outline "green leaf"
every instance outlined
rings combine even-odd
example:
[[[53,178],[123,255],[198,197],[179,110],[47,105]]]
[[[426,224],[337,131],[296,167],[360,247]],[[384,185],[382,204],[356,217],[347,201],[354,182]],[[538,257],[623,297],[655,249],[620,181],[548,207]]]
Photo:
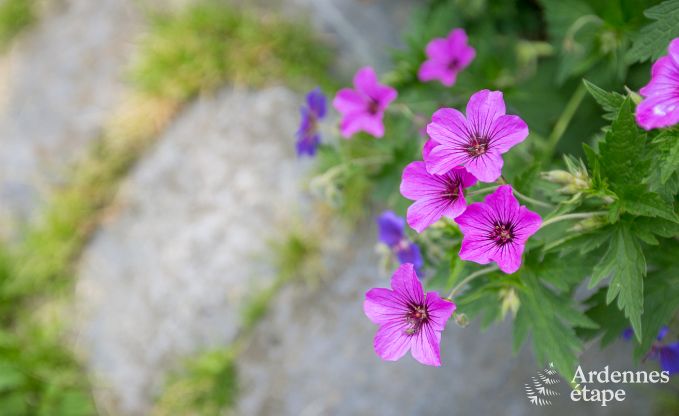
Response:
[[[588,318],[574,307],[570,298],[559,296],[543,285],[536,276],[528,272],[523,272],[520,280],[525,284],[519,289],[519,297],[521,305],[516,316],[514,328],[514,346],[517,350],[529,331],[532,336],[532,343],[536,356],[537,361],[541,364],[553,362],[560,373],[567,379],[571,379],[578,362],[578,356],[583,348],[582,342],[575,333],[574,327],[596,328],[596,323]]]
[[[626,98],[622,95],[615,92],[608,92],[600,88],[587,80],[583,79],[584,84],[590,94],[605,111],[604,118],[608,120],[614,120]]]
[[[646,281],[644,304],[646,305],[642,320],[644,332],[640,342],[635,349],[635,358],[638,359],[647,353],[656,337],[662,326],[667,325],[673,317],[679,307],[679,268],[675,267],[668,269],[661,270],[650,274]]]
[[[602,174],[617,194],[624,192],[629,185],[639,185],[647,175],[649,164],[645,157],[645,136],[638,128],[633,114],[631,100],[627,96],[622,104],[616,118],[613,122],[610,130],[606,132],[605,139],[599,145],[601,160],[601,168]]]
[[[600,344],[602,348],[619,338],[624,330],[630,325],[622,312],[615,306],[606,303],[606,288],[602,288],[591,296],[584,302],[587,306],[586,315],[591,319],[598,324],[599,328],[595,329],[591,329],[587,328],[578,330],[578,334],[585,340],[589,340],[594,338],[600,334],[602,335]]]
[[[670,0],[662,3],[645,11],[644,15],[648,18],[655,21],[640,30],[637,36],[634,37],[633,44],[626,57],[630,62],[642,62],[652,59],[656,59],[665,53],[668,45],[671,40],[679,36],[679,0]]]
[[[634,215],[649,217],[659,217],[674,222],[679,223],[679,217],[674,211],[674,206],[663,199],[658,194],[649,192],[635,194],[633,196],[634,199],[630,199],[631,195],[626,199],[622,201],[623,209],[627,212]]]
[[[606,302],[610,303],[617,297],[617,307],[624,311],[632,326],[638,339],[642,337],[641,318],[643,310],[643,279],[646,273],[646,261],[640,244],[626,225],[620,224],[617,228],[603,257],[594,269],[589,286],[591,288],[595,286],[606,277],[612,276],[607,293]]]
[[[679,133],[675,132],[673,136],[670,140],[666,140],[662,149],[660,164],[660,179],[662,184],[665,184],[675,172],[679,171]]]

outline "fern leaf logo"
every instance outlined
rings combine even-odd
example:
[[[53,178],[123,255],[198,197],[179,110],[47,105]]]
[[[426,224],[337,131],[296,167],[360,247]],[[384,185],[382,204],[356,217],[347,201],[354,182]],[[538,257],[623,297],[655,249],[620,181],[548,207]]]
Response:
[[[561,382],[552,362],[549,366],[543,370],[538,372],[536,377],[531,377],[531,382],[524,384],[527,397],[531,403],[537,406],[547,406],[552,404],[550,399],[561,394],[549,387]]]

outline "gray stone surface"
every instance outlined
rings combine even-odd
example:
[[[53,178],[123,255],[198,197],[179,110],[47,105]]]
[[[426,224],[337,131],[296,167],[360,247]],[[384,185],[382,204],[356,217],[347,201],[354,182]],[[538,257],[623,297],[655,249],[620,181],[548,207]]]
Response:
[[[604,407],[592,404],[576,405],[569,400],[565,381],[555,388],[563,394],[549,407],[534,407],[526,398],[524,386],[541,368],[537,367],[527,347],[517,356],[512,355],[511,325],[507,322],[481,333],[474,324],[462,329],[451,321],[443,335],[441,369],[420,365],[408,355],[397,362],[382,362],[371,348],[376,328],[363,314],[362,307],[365,292],[372,287],[388,287],[389,277],[379,272],[374,252],[375,230],[369,225],[344,243],[343,258],[329,273],[327,285],[317,290],[306,290],[289,286],[275,301],[272,311],[256,331],[254,338],[239,362],[243,389],[237,415],[450,415],[639,415],[647,413],[653,387],[644,389],[627,386],[627,398],[625,402]],[[583,357],[583,369],[602,370],[605,365],[620,369],[630,369],[631,347],[620,343],[605,352],[590,349]]]
[[[416,5],[421,3],[415,0],[281,0],[284,5],[284,11],[298,18],[300,14],[307,17],[315,28],[334,44],[339,55],[337,62],[337,74],[342,75],[353,74],[357,68],[369,65],[374,67],[379,72],[391,70],[391,55],[394,49],[402,45],[402,33]],[[273,0],[264,0],[269,3]]]
[[[296,127],[299,98],[281,87],[257,92],[224,90],[218,96],[200,99],[185,110],[161,138],[156,148],[134,171],[118,197],[118,206],[111,218],[98,232],[83,256],[78,289],[83,320],[83,345],[89,352],[89,361],[96,376],[107,386],[124,414],[144,414],[161,383],[166,370],[177,366],[177,360],[198,349],[227,343],[236,332],[242,299],[273,276],[261,257],[267,253],[269,240],[281,234],[285,225],[297,212],[300,172],[304,166],[297,161],[293,151],[292,134]]]
[[[19,37],[11,51],[0,59],[0,158],[0,237],[15,237],[18,225],[31,218],[49,190],[62,179],[69,162],[81,154],[91,140],[96,138],[103,122],[120,100],[123,89],[121,74],[131,52],[134,38],[141,28],[139,12],[134,6],[135,0],[64,0],[56,3],[48,11],[47,16]]]

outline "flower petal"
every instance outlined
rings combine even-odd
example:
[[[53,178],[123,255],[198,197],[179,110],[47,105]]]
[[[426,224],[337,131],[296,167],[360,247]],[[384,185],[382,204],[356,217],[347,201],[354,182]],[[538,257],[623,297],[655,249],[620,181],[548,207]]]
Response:
[[[441,366],[440,353],[440,347],[441,333],[433,330],[432,328],[427,325],[423,325],[420,331],[412,337],[411,350],[411,356],[419,362],[426,365],[435,366]]]
[[[508,274],[511,274],[515,272],[520,268],[524,249],[524,244],[516,244],[512,242],[501,246],[497,246],[494,252],[489,257],[491,260],[496,262],[501,271]]]
[[[405,248],[401,248],[397,249],[396,254],[400,264],[405,264],[410,263],[414,266],[416,273],[420,273],[420,269],[421,269],[423,265],[423,261],[420,250],[418,245],[410,241]]]
[[[412,337],[405,332],[408,328],[405,319],[401,322],[393,321],[383,325],[378,330],[374,339],[374,349],[378,356],[384,360],[391,361],[396,361],[405,355],[411,345]]]
[[[636,113],[636,119],[638,124],[643,128],[647,130],[664,127],[672,126],[679,123],[679,97],[663,94],[646,98],[637,106]]]
[[[391,211],[385,211],[377,218],[378,230],[378,235],[379,241],[388,245],[389,246],[396,246],[405,236],[404,229],[405,231],[405,220]]]
[[[448,39],[442,38],[435,38],[428,43],[425,49],[425,54],[430,58],[440,61],[445,61],[449,58],[450,54],[450,44]]]
[[[670,344],[663,346],[660,350],[660,366],[663,371],[668,371],[671,375],[679,372],[679,342]]]
[[[373,288],[366,293],[366,297],[364,303],[364,311],[366,315],[373,323],[382,324],[395,320],[403,321],[405,315],[408,311],[407,306],[393,291],[385,288]]]
[[[427,172],[425,162],[420,161],[410,162],[404,169],[400,189],[401,194],[406,198],[414,200],[421,198],[432,197],[438,197],[445,189],[445,183],[441,180]]]
[[[488,183],[494,182],[502,175],[503,160],[501,155],[493,150],[491,149],[484,154],[476,157],[470,158],[468,160],[464,165],[465,168],[480,181]]]
[[[395,272],[392,277],[391,284],[392,289],[400,296],[406,300],[416,304],[422,304],[424,300],[424,297],[422,285],[416,274],[414,265],[411,263],[404,263]]]
[[[513,194],[513,190],[511,185],[502,185],[492,193],[485,197],[484,201],[494,212],[494,218],[496,218],[503,222],[510,222],[514,223],[518,218],[520,204]]]
[[[432,115],[432,121],[427,126],[427,132],[429,136],[439,144],[446,144],[453,147],[465,148],[469,142],[469,138],[472,134],[467,125],[466,119],[458,110],[450,108],[441,108]]]
[[[306,97],[307,104],[310,110],[312,110],[319,119],[324,117],[326,113],[326,97],[318,87],[308,93]]]
[[[466,117],[470,129],[479,136],[488,137],[494,121],[499,117],[505,114],[506,111],[502,92],[498,91],[481,90],[470,97],[469,101],[466,108]]]
[[[454,148],[447,145],[438,145],[432,149],[425,161],[428,172],[432,174],[438,174],[442,175],[447,173],[456,167],[466,164],[470,157],[465,152],[461,152]]]
[[[515,230],[514,236],[517,243],[525,244],[526,240],[533,235],[539,230],[542,223],[542,218],[536,213],[529,210],[524,206],[521,206],[518,213],[518,218],[516,222],[514,230]]]
[[[418,71],[418,78],[421,82],[425,82],[434,80],[438,80],[445,86],[449,87],[455,84],[456,78],[456,72],[448,68],[448,65],[444,62],[436,60],[428,60],[423,62]]]
[[[519,117],[515,115],[504,115],[497,118],[494,122],[489,137],[490,141],[489,146],[493,148],[493,150],[499,153],[504,153],[517,144],[525,140],[529,133],[527,124]]]
[[[407,219],[408,225],[420,233],[425,229],[434,223],[451,210],[453,204],[452,203],[441,198],[424,198],[418,200],[409,207],[407,211]]]
[[[436,292],[427,292],[426,296],[427,310],[429,317],[428,324],[436,331],[443,331],[446,325],[456,308],[456,304],[450,301],[442,299]]]
[[[366,107],[366,99],[359,93],[353,89],[343,88],[338,92],[333,100],[333,107],[339,112],[343,114],[358,113],[364,112]]]

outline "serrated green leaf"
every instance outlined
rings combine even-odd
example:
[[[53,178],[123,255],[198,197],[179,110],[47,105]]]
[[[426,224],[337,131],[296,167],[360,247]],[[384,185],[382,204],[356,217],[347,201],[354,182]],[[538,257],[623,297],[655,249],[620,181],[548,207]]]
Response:
[[[603,141],[599,144],[602,174],[615,192],[619,194],[626,191],[627,186],[641,184],[646,175],[650,164],[644,157],[646,144],[644,134],[639,130],[633,114],[631,101],[628,96],[623,102],[617,115]]]
[[[640,31],[633,39],[633,46],[628,52],[626,58],[631,62],[642,62],[652,59],[656,59],[665,53],[668,45],[671,40],[679,36],[679,0],[669,0],[649,9],[644,12],[645,16],[654,21],[643,28]]]
[[[597,325],[573,306],[570,299],[559,296],[539,282],[537,277],[529,273],[523,273],[521,279],[524,284],[519,290],[519,297],[521,305],[515,319],[514,342],[515,350],[530,332],[537,361],[541,364],[553,362],[560,373],[567,379],[571,379],[578,362],[578,356],[583,347],[582,342],[575,333],[574,327],[579,326],[592,328]]]
[[[621,311],[615,306],[606,303],[606,288],[602,288],[593,294],[584,302],[587,306],[586,315],[592,320],[598,324],[598,329],[580,329],[576,332],[585,340],[590,340],[601,334],[600,346],[604,347],[620,337],[623,331],[629,326],[629,322]]]
[[[643,279],[646,273],[646,261],[640,244],[626,225],[620,224],[617,228],[603,257],[594,269],[589,286],[591,288],[595,286],[605,278],[611,276],[606,299],[607,303],[611,303],[617,296],[617,307],[624,311],[632,326],[638,339],[642,337],[641,318],[643,310]]]
[[[646,193],[634,194],[633,199],[631,195],[626,199],[622,201],[622,206],[625,211],[631,214],[641,216],[662,218],[679,224],[679,217],[675,212],[673,206],[662,198],[658,194],[649,192],[644,192]]]
[[[608,120],[614,120],[616,117],[625,99],[624,95],[614,92],[608,92],[588,81],[583,79],[584,84],[590,94],[605,111],[604,118]]]
[[[675,172],[679,171],[679,132],[672,137],[672,140],[667,140],[665,145],[662,150],[664,151],[660,160],[660,179],[662,184],[667,183],[670,178]]]
[[[679,236],[679,224],[659,218],[654,218],[647,217],[643,218],[639,218],[634,221],[634,232],[650,232],[660,237],[669,238]]]

